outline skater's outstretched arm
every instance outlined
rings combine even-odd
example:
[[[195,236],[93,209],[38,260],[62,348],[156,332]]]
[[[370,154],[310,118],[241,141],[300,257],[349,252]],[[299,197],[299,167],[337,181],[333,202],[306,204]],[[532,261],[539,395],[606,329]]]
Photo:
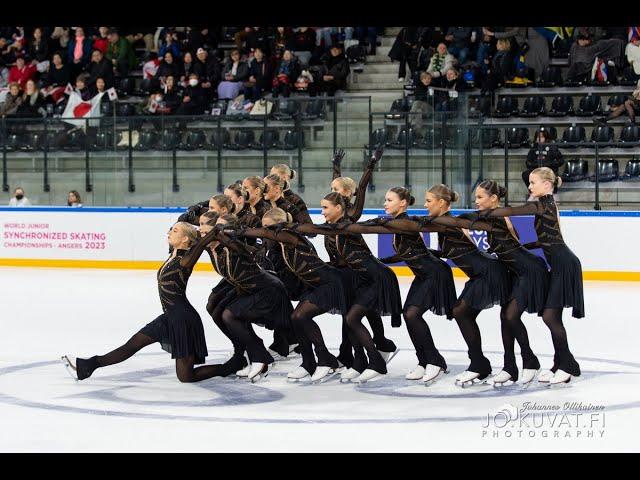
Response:
[[[333,180],[342,176],[341,173],[341,162],[344,157],[345,153],[343,149],[339,149],[334,155],[332,159],[333,170],[332,179]]]
[[[542,246],[538,239],[536,241],[523,244],[523,247],[529,250],[533,249],[542,248]]]
[[[493,231],[493,225],[486,221],[482,221],[480,216],[476,213],[471,214],[464,214],[460,216],[443,216],[433,217],[432,223],[438,225],[454,228],[461,228],[469,230]]]
[[[202,237],[198,240],[180,260],[181,267],[186,268],[193,268],[197,262],[200,257],[202,253],[209,244],[217,240],[219,241],[218,234],[215,228]]]
[[[404,261],[399,255],[393,255],[388,257],[380,258],[379,261],[386,264],[398,263]]]
[[[528,202],[521,206],[513,207],[503,207],[490,210],[486,210],[479,213],[481,218],[492,217],[522,216],[530,215],[543,214],[544,208],[540,202],[536,201],[537,202]]]
[[[348,209],[347,214],[349,218],[355,222],[361,217],[365,202],[366,196],[366,191],[370,182],[375,166],[382,156],[384,150],[382,146],[379,146],[370,159],[364,171],[355,194],[355,201],[352,207]]]
[[[291,245],[296,246],[303,243],[297,236],[291,233],[277,229],[265,228],[241,228],[241,229],[230,231],[225,229],[225,233],[228,233],[233,236],[234,235],[241,237],[266,239],[281,243],[285,243]]]

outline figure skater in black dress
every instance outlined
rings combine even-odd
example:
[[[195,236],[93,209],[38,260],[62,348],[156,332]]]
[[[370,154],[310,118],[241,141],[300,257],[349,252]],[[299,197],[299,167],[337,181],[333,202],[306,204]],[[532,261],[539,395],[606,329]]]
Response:
[[[265,185],[263,179],[257,176],[249,176],[243,180],[242,185],[248,195],[248,200],[250,211],[261,219],[267,211],[273,207],[268,202],[264,200],[264,193]]]
[[[224,195],[230,198],[234,205],[233,211],[229,212],[235,214],[242,225],[249,227],[255,227],[260,226],[260,218],[251,212],[250,207],[248,202],[249,198],[248,192],[244,189],[240,183],[227,185],[224,190]]]
[[[254,249],[243,242],[229,237],[221,231],[226,228],[236,230],[241,226],[235,215],[225,215],[217,218],[215,227],[208,224],[202,228],[201,233],[206,241],[206,248],[212,260],[215,271],[233,286],[233,290],[221,302],[221,312],[220,317],[224,326],[223,333],[231,338],[234,348],[233,364],[242,363],[240,356],[246,349],[251,365],[248,372],[249,379],[254,381],[267,374],[270,365],[274,360],[252,328],[251,322],[272,330],[278,326],[284,331],[291,330],[291,314],[293,310],[284,286],[278,278],[262,269],[255,261]]]
[[[470,364],[466,370],[456,377],[456,385],[465,386],[483,382],[491,373],[490,361],[482,353],[481,337],[476,318],[482,310],[498,305],[504,306],[509,302],[510,284],[509,274],[504,264],[487,254],[478,250],[467,230],[454,226],[428,225],[440,217],[451,217],[450,204],[458,200],[458,194],[445,185],[436,185],[426,192],[425,205],[431,216],[421,219],[422,225],[413,219],[394,219],[383,222],[391,233],[430,231],[437,231],[439,248],[442,256],[454,262],[469,278],[452,311],[467,346]],[[425,225],[432,228],[423,229]]]
[[[532,248],[542,248],[551,270],[549,288],[542,315],[543,320],[550,330],[555,352],[553,365],[550,371],[541,373],[538,377],[539,382],[554,384],[568,383],[572,376],[579,376],[581,372],[580,367],[569,349],[567,333],[562,321],[562,308],[572,308],[572,316],[576,318],[584,318],[584,304],[582,270],[580,261],[565,243],[561,233],[558,209],[553,196],[554,187],[559,187],[562,181],[547,166],[531,171],[529,190],[536,200],[517,207],[503,207],[481,213],[481,217],[499,217],[523,215],[535,215],[535,229],[539,240],[525,246]]]
[[[159,294],[163,313],[130,338],[125,344],[104,355],[98,355],[85,359],[64,355],[61,359],[69,372],[76,380],[85,380],[98,368],[123,362],[143,348],[156,342],[175,359],[177,379],[182,382],[197,382],[213,377],[231,375],[237,368],[233,363],[196,366],[204,363],[208,352],[201,318],[186,298],[186,287],[193,268],[205,246],[198,241],[198,234],[193,226],[185,222],[178,222],[169,230],[168,239],[173,251],[157,273]]]
[[[362,235],[337,235],[335,231],[345,224],[353,223],[345,215],[346,207],[342,196],[335,192],[327,195],[321,202],[322,213],[329,224],[338,224],[334,227],[329,225],[300,224],[292,225],[291,230],[304,234],[320,234],[332,239],[328,252],[333,264],[340,260],[352,271],[353,280],[344,282],[354,291],[347,296],[351,299],[345,319],[348,329],[348,335],[355,351],[355,357],[348,369],[341,373],[341,379],[345,381],[365,382],[387,373],[386,363],[377,348],[369,332],[362,323],[362,318],[369,312],[392,316],[392,326],[397,327],[401,325],[402,306],[397,278],[393,271],[378,260],[371,252]]]
[[[281,251],[282,267],[301,282],[301,291],[296,295],[299,302],[292,314],[293,327],[300,342],[303,364],[288,374],[287,379],[297,381],[310,377],[312,381],[321,381],[338,370],[338,360],[330,353],[325,345],[321,331],[313,318],[324,313],[338,314],[343,315],[347,313],[347,307],[341,273],[321,260],[311,242],[303,236],[284,227],[291,217],[280,208],[275,208],[266,213],[262,220],[263,228],[242,228],[234,234],[243,237],[268,239],[275,243],[274,249]],[[312,345],[318,358],[317,363],[313,354]]]
[[[344,150],[340,149],[335,154],[332,161],[333,167],[331,190],[341,195],[345,203],[345,217],[355,223],[359,220],[363,212],[367,191],[375,166],[382,156],[383,148],[379,147],[374,153],[365,169],[358,185],[349,177],[341,177],[341,163],[345,154]],[[381,317],[376,311],[369,311],[366,316],[373,334],[373,339],[376,347],[387,363],[399,352],[393,341],[385,336],[384,327]],[[343,325],[342,339],[338,358],[341,363],[348,367],[353,363],[352,347],[349,341],[346,324]],[[332,260],[332,265],[344,271],[345,275],[353,277],[352,270],[347,268],[345,263],[339,260],[339,256]],[[325,248],[335,250],[335,241],[330,237],[325,236]]]
[[[286,199],[285,194],[289,187],[288,182],[284,180],[277,174],[271,174],[263,179],[265,185],[264,192],[264,199],[269,202],[272,208],[279,208],[290,214],[294,222],[299,223],[313,223],[306,208],[306,207],[302,210]]]
[[[285,199],[294,205],[302,212],[308,213],[308,208],[301,196],[291,190],[291,185],[293,180],[296,176],[296,171],[292,169],[286,164],[276,164],[271,169],[270,174],[277,174],[284,181],[285,181],[288,187],[284,192]]]
[[[405,376],[409,380],[422,380],[427,385],[433,384],[447,369],[447,363],[436,347],[428,325],[423,316],[429,309],[436,315],[444,315],[451,319],[454,305],[456,301],[456,292],[451,268],[443,261],[437,257],[426,246],[420,233],[395,233],[392,243],[397,254],[379,260],[384,263],[406,262],[415,276],[404,304],[403,313],[409,335],[416,351],[418,365]],[[407,188],[395,187],[388,190],[385,196],[384,208],[386,213],[397,219],[408,219],[407,208],[416,201]],[[367,224],[379,222],[375,220],[361,224],[350,224],[341,229],[340,233],[390,233],[386,228]]]

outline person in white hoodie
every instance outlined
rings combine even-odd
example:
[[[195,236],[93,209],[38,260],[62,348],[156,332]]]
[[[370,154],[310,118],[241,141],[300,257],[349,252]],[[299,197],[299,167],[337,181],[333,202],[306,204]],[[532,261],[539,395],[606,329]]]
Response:
[[[12,207],[18,207],[31,206],[31,202],[25,195],[24,189],[18,186],[14,191],[14,196],[10,199],[9,206]]]
[[[635,80],[640,80],[640,38],[634,37],[627,45],[625,49],[625,55],[630,65],[627,74],[628,78]]]

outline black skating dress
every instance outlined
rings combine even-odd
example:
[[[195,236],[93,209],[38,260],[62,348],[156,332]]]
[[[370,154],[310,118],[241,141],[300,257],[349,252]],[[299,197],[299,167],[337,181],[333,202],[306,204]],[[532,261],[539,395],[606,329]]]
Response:
[[[163,311],[161,315],[141,329],[141,333],[158,341],[161,345],[162,349],[170,353],[173,359],[185,358],[193,355],[195,364],[203,364],[207,355],[207,348],[202,321],[198,313],[189,302],[186,296],[187,283],[192,271],[195,261],[190,261],[188,250],[177,250],[175,256],[168,259],[159,270],[157,275],[159,296]]]
[[[527,246],[534,247],[541,247],[551,270],[548,292],[544,306],[546,308],[572,308],[572,316],[576,318],[584,317],[584,305],[583,284],[581,263],[578,258],[565,243],[560,229],[558,211],[553,195],[549,194],[541,197],[536,202],[528,202],[524,205],[516,207],[502,207],[487,213],[489,218],[496,217],[526,215],[535,215],[535,229],[539,240]]]

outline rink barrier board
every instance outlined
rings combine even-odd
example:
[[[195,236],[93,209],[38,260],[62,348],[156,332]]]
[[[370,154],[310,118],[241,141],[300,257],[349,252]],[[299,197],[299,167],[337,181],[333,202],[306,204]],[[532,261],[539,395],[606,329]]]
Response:
[[[62,268],[111,269],[136,270],[158,270],[163,262],[151,261],[119,261],[97,260],[68,260],[46,259],[11,259],[1,258],[0,267],[25,267],[48,268]],[[593,271],[583,271],[583,281],[614,281],[631,282],[640,281],[640,272]],[[408,267],[400,266],[390,266],[396,275],[409,277],[414,275]],[[194,271],[214,271],[211,264],[199,263],[194,267]],[[463,278],[468,278],[459,268],[455,267],[451,269],[454,277]]]
[[[30,219],[22,218],[21,212],[48,212],[56,214],[49,217],[39,217],[34,221],[51,222],[58,230],[92,228],[103,232],[110,241],[111,251],[94,252],[88,251],[43,251],[39,249],[13,249],[18,253],[30,258],[17,258],[9,254],[12,250],[0,244],[0,266],[66,268],[88,268],[157,270],[162,262],[154,259],[166,256],[166,245],[155,242],[140,242],[139,237],[148,233],[150,238],[156,238],[160,224],[164,230],[167,220],[173,221],[187,209],[179,207],[88,207],[77,208],[41,206],[21,208],[0,207],[0,227],[7,227],[7,221],[27,223]],[[584,252],[577,252],[583,263],[583,279],[588,280],[615,281],[640,281],[640,264],[637,259],[619,255],[615,261],[607,263],[607,253],[615,249],[633,251],[635,242],[627,249],[618,241],[607,249],[602,247],[607,238],[601,232],[614,228],[612,238],[622,230],[632,239],[640,236],[636,221],[630,226],[615,222],[616,218],[640,218],[640,212],[616,211],[560,211],[561,217],[583,217],[585,220],[578,220],[580,228],[563,230],[570,246],[575,246],[577,250],[583,248]],[[364,235],[373,252],[380,257],[388,255],[391,235]],[[533,217],[511,217],[524,243],[534,240]],[[471,232],[480,249],[486,249],[485,235],[481,232]],[[212,271],[210,263],[205,258],[196,265],[195,271]],[[391,266],[399,276],[412,276],[411,271],[405,266]],[[362,217],[384,215],[383,209],[365,209]],[[88,223],[81,219],[85,214],[117,214],[92,219]],[[147,214],[150,223],[141,229],[137,214]],[[323,222],[319,209],[309,209],[316,223]],[[435,242],[436,234],[425,234],[426,244]],[[411,209],[410,214],[423,215],[427,213],[425,209]],[[463,278],[467,277],[459,269],[453,268],[454,276]],[[599,218],[604,222],[600,226],[584,217]],[[311,239],[318,247],[323,242],[319,238]],[[318,248],[321,257],[327,256],[323,248]],[[469,210],[452,210],[454,214]],[[12,214],[2,218],[3,213]],[[39,252],[42,258],[35,258]],[[132,216],[121,214],[136,214]]]

